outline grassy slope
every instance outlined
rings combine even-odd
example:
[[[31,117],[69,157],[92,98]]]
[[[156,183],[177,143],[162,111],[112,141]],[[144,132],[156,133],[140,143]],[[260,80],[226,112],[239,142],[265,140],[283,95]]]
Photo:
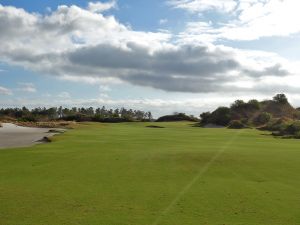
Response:
[[[146,123],[135,123],[131,124],[96,124],[84,125],[61,136],[57,136],[53,143],[30,148],[0,151],[0,225],[132,225],[151,225],[177,195],[201,170],[214,155],[240,131],[221,129],[204,129],[192,127],[185,123],[159,123],[168,128],[162,129],[145,128]],[[255,130],[244,130],[197,181],[161,219],[159,224],[170,225],[206,224],[211,225],[284,225],[300,225],[300,140],[289,140],[275,139]]]

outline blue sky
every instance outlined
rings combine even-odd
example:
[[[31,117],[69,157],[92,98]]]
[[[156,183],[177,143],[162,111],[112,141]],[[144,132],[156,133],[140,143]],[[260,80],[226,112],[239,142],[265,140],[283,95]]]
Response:
[[[300,106],[300,96],[299,91],[300,83],[298,66],[300,61],[300,17],[296,9],[299,5],[298,1],[288,0],[283,1],[277,0],[236,0],[216,1],[192,0],[140,1],[136,0],[112,1],[49,1],[0,0],[0,39],[2,46],[0,53],[0,107],[12,107],[25,105],[29,107],[44,106],[87,106],[128,107],[152,111],[156,116],[179,111],[197,115],[206,110],[211,110],[220,104],[227,105],[237,97],[247,99],[257,98],[264,99],[280,92],[286,93],[294,105]]]

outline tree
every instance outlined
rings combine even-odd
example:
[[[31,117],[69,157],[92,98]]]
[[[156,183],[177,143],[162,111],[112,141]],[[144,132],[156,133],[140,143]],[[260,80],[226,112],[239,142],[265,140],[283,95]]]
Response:
[[[57,111],[59,119],[60,117],[61,119],[64,115],[63,114],[63,110],[62,106],[60,106]]]
[[[259,110],[261,106],[258,100],[254,99],[250,100],[249,100],[247,104],[249,109],[252,110]]]
[[[152,113],[150,111],[146,113],[146,116],[149,121],[153,120]]]
[[[245,108],[246,104],[243,100],[237,100],[231,105],[231,109],[234,110],[240,110]]]
[[[57,117],[57,108],[55,107],[51,107],[53,108],[48,108],[50,109],[46,110],[47,112],[47,116],[51,119],[56,119]]]
[[[201,124],[208,124],[210,119],[211,113],[209,112],[204,112],[200,114]]]
[[[212,113],[210,118],[210,122],[217,125],[226,126],[228,125],[231,119],[231,112],[230,108],[226,107],[219,107],[213,112]]]
[[[273,97],[273,101],[275,101],[275,102],[280,104],[284,104],[288,103],[288,100],[286,96],[284,95],[286,94],[278,94]]]

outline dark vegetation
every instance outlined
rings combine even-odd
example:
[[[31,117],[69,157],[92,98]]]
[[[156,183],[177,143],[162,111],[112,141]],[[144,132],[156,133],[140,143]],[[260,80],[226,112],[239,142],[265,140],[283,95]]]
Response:
[[[70,121],[85,122],[89,121],[102,122],[119,122],[142,121],[152,121],[152,116],[151,112],[146,112],[138,110],[127,109],[123,108],[119,109],[107,109],[104,107],[95,109],[91,107],[87,108],[79,108],[73,107],[72,109],[60,107],[44,108],[35,108],[31,110],[25,107],[21,108],[12,108],[0,109],[0,119],[5,121],[6,120],[16,120],[20,122],[31,122],[50,121],[57,120]]]
[[[300,121],[298,120],[293,120],[286,118],[282,118],[278,119],[274,119],[272,120],[263,127],[259,128],[262,130],[268,130],[273,132],[271,133],[275,136],[279,136],[287,138],[295,138],[300,139]]]
[[[237,100],[229,107],[220,107],[212,112],[205,112],[200,115],[201,120],[200,125],[204,126],[208,124],[213,124],[226,127],[233,129],[240,129],[250,127],[260,128],[258,129],[272,131],[274,135],[288,137],[300,138],[300,112],[299,108],[296,109],[291,106],[284,94],[275,95],[272,100],[268,100],[262,101],[252,100],[245,102],[242,100]]]
[[[228,128],[233,129],[242,129],[246,127],[241,121],[237,120],[234,120],[230,121],[230,122],[228,126]]]
[[[150,125],[145,127],[152,128],[166,128],[162,126]]]
[[[173,115],[169,115],[163,116],[157,119],[156,121],[159,122],[169,122],[184,121],[188,121],[195,122],[200,121],[197,118],[192,115],[189,116],[183,113],[174,113]]]

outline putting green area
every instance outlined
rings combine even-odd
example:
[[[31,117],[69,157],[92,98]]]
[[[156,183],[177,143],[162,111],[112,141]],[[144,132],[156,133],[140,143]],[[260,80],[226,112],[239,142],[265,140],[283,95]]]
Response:
[[[178,122],[176,123],[132,123],[112,124],[90,123],[81,124],[61,135],[54,136],[52,143],[38,145],[31,147],[0,150],[0,225],[300,225],[300,140],[275,138],[267,133],[253,129],[237,130],[195,127],[190,122]],[[146,127],[150,125],[160,126],[164,128]]]

